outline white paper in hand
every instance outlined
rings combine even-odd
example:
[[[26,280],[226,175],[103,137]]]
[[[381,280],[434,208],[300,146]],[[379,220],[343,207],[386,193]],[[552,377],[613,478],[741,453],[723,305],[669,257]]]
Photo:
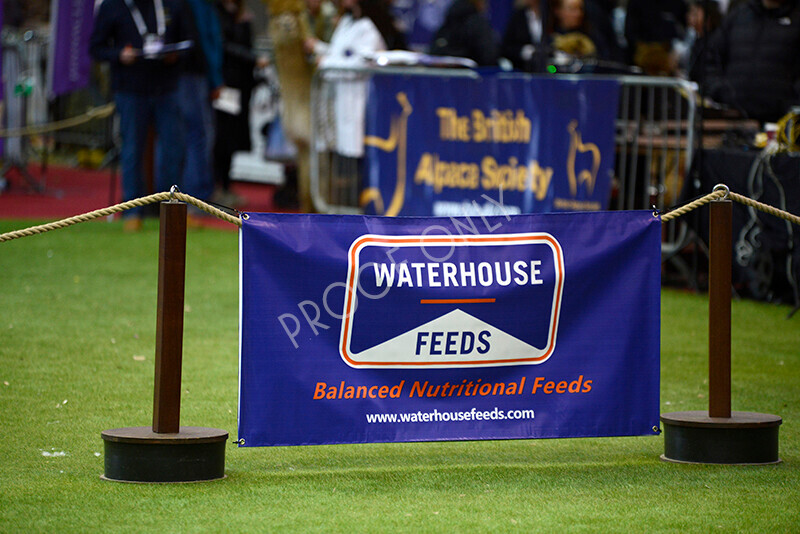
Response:
[[[213,108],[232,115],[239,115],[241,111],[241,91],[238,89],[230,87],[223,87],[220,91],[219,97],[213,101]]]

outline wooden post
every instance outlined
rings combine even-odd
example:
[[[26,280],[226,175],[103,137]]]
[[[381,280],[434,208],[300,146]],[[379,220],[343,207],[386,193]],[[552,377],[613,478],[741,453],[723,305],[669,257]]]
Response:
[[[710,202],[709,246],[709,411],[690,411],[661,414],[661,420],[664,426],[664,460],[678,462],[722,464],[769,464],[779,462],[779,427],[783,420],[775,415],[750,412],[731,411],[731,278],[732,256],[732,202],[725,200]]]
[[[180,406],[186,246],[186,222],[187,204],[179,202],[163,202],[160,206],[160,225],[156,349],[153,422],[152,427],[126,427],[102,431],[105,454],[103,479],[128,482],[185,482],[215,480],[225,478],[225,449],[228,433],[221,429],[180,425]]]
[[[731,273],[732,251],[732,202],[728,200],[710,202],[709,245],[710,249],[709,260],[709,417],[731,418]]]
[[[180,406],[184,301],[186,241],[186,222],[187,204],[179,202],[161,202],[160,210],[159,264],[154,393],[153,431],[157,433],[178,433],[180,429]]]

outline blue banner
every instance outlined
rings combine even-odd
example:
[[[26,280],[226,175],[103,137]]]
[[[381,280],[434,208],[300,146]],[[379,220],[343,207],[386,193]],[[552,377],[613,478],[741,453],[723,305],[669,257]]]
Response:
[[[660,221],[649,212],[582,213],[464,218],[416,218],[248,213],[241,230],[241,320],[239,434],[245,446],[636,435],[653,434],[659,419]]]
[[[368,213],[392,216],[399,215],[446,216],[498,214],[495,204],[488,197],[497,198],[502,189],[504,209],[513,213],[537,213],[567,211],[599,211],[608,207],[614,162],[614,123],[617,113],[618,83],[612,80],[560,79],[522,75],[488,74],[478,79],[463,78],[402,76],[386,74],[374,76],[371,81],[366,121],[365,187],[360,200]]]

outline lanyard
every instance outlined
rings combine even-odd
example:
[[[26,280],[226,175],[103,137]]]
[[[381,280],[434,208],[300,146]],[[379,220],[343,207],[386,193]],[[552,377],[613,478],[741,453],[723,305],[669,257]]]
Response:
[[[138,7],[134,4],[133,0],[124,0],[133,18],[139,32],[142,37],[149,33],[146,24]],[[154,5],[158,36],[163,36],[165,32],[165,23],[164,10],[162,0],[154,0]]]

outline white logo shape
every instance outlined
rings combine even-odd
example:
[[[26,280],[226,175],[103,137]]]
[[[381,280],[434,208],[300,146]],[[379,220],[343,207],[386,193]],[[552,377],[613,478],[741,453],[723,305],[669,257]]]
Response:
[[[522,365],[535,365],[545,362],[554,352],[564,281],[564,264],[562,246],[552,235],[545,233],[460,236],[396,236],[368,235],[360,237],[351,245],[348,255],[348,274],[339,347],[341,357],[349,366],[359,368],[443,368]],[[358,287],[359,254],[363,248],[376,246],[385,248],[437,246],[472,247],[527,245],[546,244],[552,252],[555,275],[546,346],[537,348],[512,336],[500,329],[457,308],[435,319],[379,344],[356,353],[350,348]],[[464,302],[473,302],[477,299],[463,299]],[[456,304],[461,299],[453,299]]]

